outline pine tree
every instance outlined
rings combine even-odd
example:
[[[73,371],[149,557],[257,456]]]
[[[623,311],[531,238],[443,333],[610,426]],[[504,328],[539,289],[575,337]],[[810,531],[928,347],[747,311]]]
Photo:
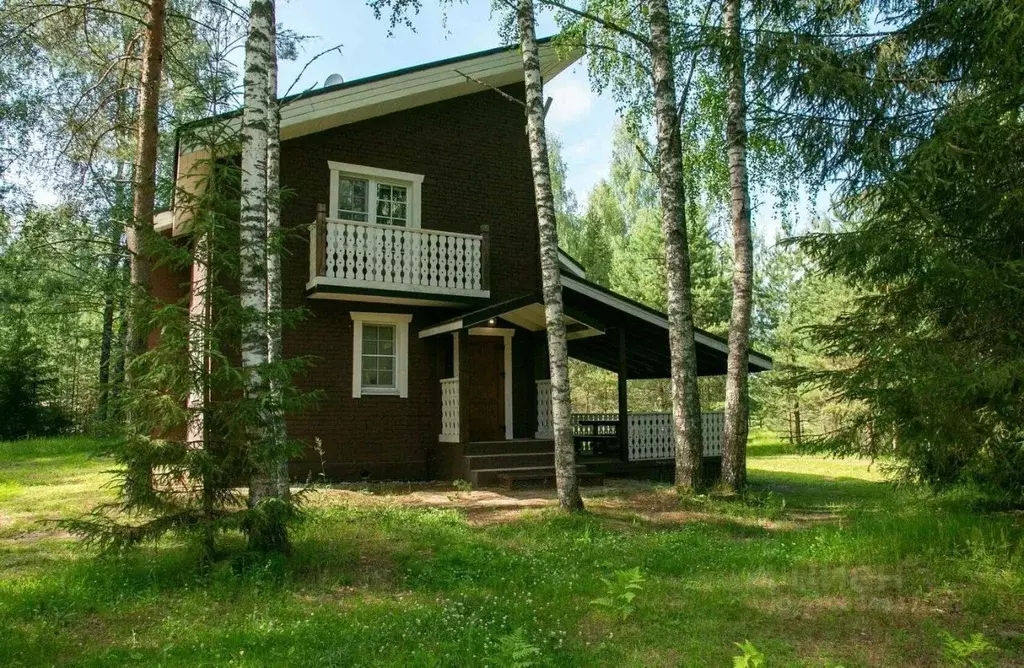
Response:
[[[144,44],[142,53],[138,105],[136,151],[133,171],[134,181],[132,219],[127,231],[127,249],[131,262],[132,306],[129,321],[129,359],[141,355],[145,348],[145,339],[149,329],[147,314],[150,282],[153,224],[155,201],[158,140],[158,117],[163,68],[166,9],[166,0],[150,0],[144,22]],[[133,375],[129,362],[129,376]]]

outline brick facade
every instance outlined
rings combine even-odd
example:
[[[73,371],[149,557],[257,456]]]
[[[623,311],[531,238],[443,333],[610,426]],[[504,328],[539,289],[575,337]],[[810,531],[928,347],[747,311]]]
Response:
[[[535,205],[522,108],[491,91],[477,93],[291,139],[282,143],[281,173],[285,194],[283,226],[303,229],[315,219],[317,204],[329,202],[329,160],[422,174],[422,227],[478,235],[482,223],[490,226],[490,287],[492,300],[499,301],[539,289],[540,275]],[[419,339],[419,330],[456,314],[454,309],[306,298],[305,288],[309,272],[309,243],[301,233],[290,240],[283,261],[283,295],[285,307],[303,306],[309,311],[305,321],[283,335],[285,356],[311,356],[315,362],[298,384],[302,389],[323,391],[320,407],[288,418],[288,433],[310,445],[319,437],[325,449],[323,468],[330,479],[419,479],[448,476],[451,444],[440,444],[440,379],[449,336]],[[409,397],[351,397],[353,325],[349,311],[412,313],[409,331]],[[515,436],[531,436],[535,423],[532,387],[532,360],[524,331],[516,333],[514,355]],[[296,479],[320,473],[322,461],[310,447],[302,458],[291,465]],[[506,91],[522,98],[523,86],[506,87]]]

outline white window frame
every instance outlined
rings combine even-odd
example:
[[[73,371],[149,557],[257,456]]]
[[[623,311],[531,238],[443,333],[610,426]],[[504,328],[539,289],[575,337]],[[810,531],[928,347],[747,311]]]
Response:
[[[367,224],[376,224],[377,183],[403,186],[407,188],[407,216],[406,227],[417,229],[421,227],[421,194],[424,175],[333,161],[328,161],[330,172],[330,186],[329,217],[338,219],[339,191],[339,176],[345,176],[368,181],[367,204]]]
[[[371,396],[396,396],[402,398],[408,398],[408,329],[412,318],[412,314],[358,312],[349,312],[353,323],[353,348],[352,393],[353,398],[361,398]],[[374,325],[395,326],[395,388],[362,388],[362,337],[364,324]]]

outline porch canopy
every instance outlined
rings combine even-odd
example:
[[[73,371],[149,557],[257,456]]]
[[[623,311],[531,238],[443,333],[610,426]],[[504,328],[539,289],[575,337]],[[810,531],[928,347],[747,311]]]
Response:
[[[561,277],[567,325],[568,351],[571,357],[632,379],[669,378],[671,368],[667,318],[664,314],[629,299],[563,268]],[[494,326],[501,320],[537,333],[546,327],[541,293],[532,293],[467,312],[421,331],[420,338],[472,328]],[[727,366],[728,347],[725,340],[698,329],[695,336],[698,376],[725,375]],[[772,360],[766,356],[751,350],[748,364],[751,373],[772,369]]]

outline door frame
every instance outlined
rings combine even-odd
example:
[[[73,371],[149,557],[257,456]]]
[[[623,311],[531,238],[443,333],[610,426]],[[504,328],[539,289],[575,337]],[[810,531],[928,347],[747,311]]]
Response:
[[[515,329],[496,327],[473,327],[468,330],[469,335],[484,336],[503,336],[504,376],[503,382],[504,388],[504,405],[505,437],[507,441],[513,439],[513,412],[512,389],[512,345],[511,340],[515,333]]]

